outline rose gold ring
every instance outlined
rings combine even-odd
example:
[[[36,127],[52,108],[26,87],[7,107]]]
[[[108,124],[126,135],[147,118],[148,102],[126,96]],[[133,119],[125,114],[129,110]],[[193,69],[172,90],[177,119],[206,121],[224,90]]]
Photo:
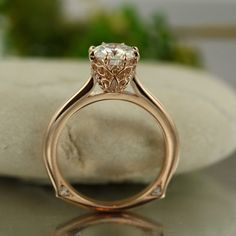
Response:
[[[131,47],[124,44],[116,44],[112,43],[106,44],[104,43],[96,47],[93,46],[89,48],[89,56],[91,63],[91,76],[83,88],[64,104],[54,116],[49,125],[46,135],[44,145],[44,160],[48,173],[56,192],[56,196],[64,200],[83,206],[102,211],[115,211],[136,206],[152,200],[164,198],[168,184],[177,166],[178,160],[178,139],[176,129],[171,119],[159,101],[148,92],[137,79],[135,75],[136,67],[139,57],[139,52],[137,47]],[[109,202],[96,200],[83,195],[74,189],[68,181],[64,177],[58,165],[57,156],[57,152],[58,140],[65,125],[72,116],[83,108],[91,104],[106,100],[120,100],[132,103],[137,105],[144,109],[152,115],[160,126],[162,131],[165,142],[165,158],[160,172],[154,181],[146,188],[141,192],[127,199]],[[95,89],[97,83],[101,91],[96,93]],[[129,91],[127,86],[130,82],[132,91]]]

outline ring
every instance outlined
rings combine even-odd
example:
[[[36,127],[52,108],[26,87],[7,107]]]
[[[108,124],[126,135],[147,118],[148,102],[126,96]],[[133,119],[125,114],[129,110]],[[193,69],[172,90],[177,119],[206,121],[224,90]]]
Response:
[[[91,76],[84,86],[71,98],[65,103],[53,117],[48,127],[44,141],[44,162],[51,181],[55,189],[56,195],[59,198],[81,206],[87,207],[101,211],[115,211],[129,208],[140,205],[155,199],[164,199],[168,184],[175,171],[178,161],[179,145],[177,132],[173,122],[161,103],[148,92],[142,85],[136,77],[136,68],[140,55],[137,47],[128,46],[124,44],[108,43],[103,43],[97,47],[91,46],[89,49],[89,58],[91,62]],[[63,129],[70,118],[75,114],[88,105],[105,100],[119,100],[129,102],[139,106],[152,115],[161,128],[165,143],[165,157],[160,172],[151,184],[141,192],[129,198],[110,202],[96,200],[83,195],[73,188],[71,184],[64,178],[58,164],[57,155],[58,140]],[[101,92],[96,92],[95,89],[99,88]],[[131,91],[127,90],[130,83]]]

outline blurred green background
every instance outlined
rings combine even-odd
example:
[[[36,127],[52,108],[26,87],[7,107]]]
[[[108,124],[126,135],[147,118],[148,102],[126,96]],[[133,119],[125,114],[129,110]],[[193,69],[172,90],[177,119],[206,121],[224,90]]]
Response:
[[[114,10],[110,11],[99,9],[89,15],[85,20],[67,21],[62,14],[61,4],[60,0],[0,0],[0,5],[1,15],[0,22],[3,33],[2,40],[3,41],[4,55],[12,55],[28,57],[49,57],[78,58],[87,58],[87,52],[90,45],[97,45],[103,42],[124,42],[129,45],[134,45],[138,47],[140,51],[142,59],[147,59],[179,63],[197,67],[202,66],[200,54],[197,50],[185,45],[181,44],[173,33],[166,16],[160,12],[156,12],[151,16],[150,20],[142,20],[136,8],[132,5],[122,5]]]

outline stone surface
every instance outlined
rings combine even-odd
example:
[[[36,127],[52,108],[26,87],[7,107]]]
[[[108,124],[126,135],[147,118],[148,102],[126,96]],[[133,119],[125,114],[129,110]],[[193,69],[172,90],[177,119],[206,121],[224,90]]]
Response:
[[[134,105],[123,102],[108,101],[94,104],[81,111],[79,115],[70,120],[64,131],[60,141],[59,153],[60,165],[62,169],[73,182],[91,182],[128,181],[145,182],[152,179],[162,162],[163,152],[163,142],[159,130],[150,115]],[[49,121],[54,112],[85,83],[90,73],[89,63],[74,61],[53,61],[19,60],[14,59],[0,62],[0,120],[0,175],[9,176],[38,181],[49,181],[42,161],[42,144],[43,136]],[[149,63],[151,64],[140,64],[137,69],[138,76],[146,88],[161,100],[173,118],[179,131],[181,143],[181,150],[180,161],[177,173],[183,173],[210,165],[229,156],[236,149],[236,93],[214,76],[202,71],[179,66]]]

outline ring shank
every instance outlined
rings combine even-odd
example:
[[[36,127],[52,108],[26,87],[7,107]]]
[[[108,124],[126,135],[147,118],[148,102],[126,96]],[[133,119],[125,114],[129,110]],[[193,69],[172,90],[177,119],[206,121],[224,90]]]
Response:
[[[154,99],[145,91],[147,97],[137,94],[128,92],[120,93],[102,93],[94,95],[90,95],[82,97],[79,99],[75,99],[68,107],[68,103],[64,105],[57,115],[53,118],[49,126],[46,137],[45,142],[44,155],[46,167],[51,180],[56,191],[56,195],[60,198],[84,206],[93,208],[104,211],[111,211],[123,209],[142,204],[143,203],[158,198],[163,198],[165,195],[166,189],[172,175],[176,167],[178,152],[178,140],[175,128],[170,118],[158,100]],[[58,140],[63,129],[66,124],[71,117],[85,107],[91,104],[106,100],[119,100],[132,103],[144,109],[154,117],[162,129],[165,142],[165,159],[160,173],[154,181],[142,192],[129,198],[122,200],[110,202],[105,202],[99,201],[86,197],[75,190],[64,178],[58,166],[57,153]],[[152,194],[156,187],[161,187],[161,193],[158,197]],[[61,186],[67,189],[67,196],[62,196],[60,193]]]

